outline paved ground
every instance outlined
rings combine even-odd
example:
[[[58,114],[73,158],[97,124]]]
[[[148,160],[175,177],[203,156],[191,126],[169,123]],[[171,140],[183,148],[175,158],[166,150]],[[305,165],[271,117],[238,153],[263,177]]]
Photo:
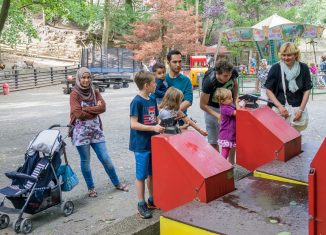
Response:
[[[101,233],[104,229],[107,234],[120,234],[110,229],[110,225],[114,228],[119,228],[118,223],[128,217],[134,218],[132,225],[136,229],[145,223],[134,216],[136,212],[136,203],[134,181],[134,157],[128,149],[129,133],[129,103],[137,92],[135,85],[131,84],[129,88],[119,90],[107,89],[103,96],[107,103],[107,112],[102,115],[109,153],[112,158],[122,181],[128,184],[130,189],[128,193],[117,191],[107,179],[105,172],[93,154],[92,162],[93,176],[99,196],[95,199],[88,198],[86,194],[86,187],[79,168],[79,158],[75,149],[67,138],[68,147],[67,151],[70,162],[80,179],[80,183],[72,192],[66,193],[64,197],[74,200],[76,209],[75,213],[69,217],[62,217],[59,208],[54,208],[33,216],[34,229],[32,234],[84,234]],[[69,120],[69,96],[63,95],[61,86],[48,87],[11,93],[7,96],[0,95],[0,188],[11,183],[4,175],[5,171],[15,170],[23,161],[26,148],[31,139],[40,131],[55,123],[67,124]],[[326,95],[319,95],[314,97],[314,101],[309,102],[310,125],[303,133],[303,140],[322,140],[325,136],[326,130],[325,119]],[[190,111],[190,116],[197,120],[200,125],[204,126],[203,114],[199,108],[199,92],[194,91],[194,104]],[[1,230],[1,234],[14,234],[12,228]]]

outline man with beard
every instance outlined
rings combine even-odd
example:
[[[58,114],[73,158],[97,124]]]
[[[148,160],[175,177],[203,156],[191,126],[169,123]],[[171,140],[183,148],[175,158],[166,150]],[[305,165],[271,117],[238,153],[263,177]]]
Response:
[[[180,73],[181,69],[182,60],[182,56],[180,52],[176,50],[172,50],[168,53],[167,58],[168,64],[170,68],[170,72],[166,74],[165,78],[169,87],[173,86],[174,87],[180,90],[183,94],[183,100],[180,106],[180,110],[185,113],[186,113],[187,109],[192,105],[193,97],[192,85],[190,79],[186,76]]]
[[[233,95],[233,99],[235,102],[238,94],[238,88],[237,79],[238,75],[237,71],[233,67],[233,65],[223,58],[219,58],[216,63],[214,71],[210,71],[216,76],[211,76],[204,79],[202,87],[202,92],[200,98],[200,108],[204,111],[205,119],[206,129],[208,133],[208,142],[219,152],[219,147],[217,143],[217,138],[219,131],[219,122],[220,116],[219,103],[216,99],[215,93],[218,88],[225,88],[231,90]],[[228,160],[233,164],[234,162],[234,153],[231,153],[232,159]]]

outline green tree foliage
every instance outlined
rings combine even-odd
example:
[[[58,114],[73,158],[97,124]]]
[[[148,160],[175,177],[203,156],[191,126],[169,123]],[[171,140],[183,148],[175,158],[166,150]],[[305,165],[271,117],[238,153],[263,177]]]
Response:
[[[304,0],[302,5],[303,6],[298,9],[297,10],[295,16],[297,21],[300,22],[312,24],[322,24],[322,23],[326,24],[326,1],[324,0]]]
[[[36,31],[31,23],[31,18],[29,13],[25,10],[24,5],[18,4],[18,2],[16,1],[12,1],[7,20],[5,23],[4,28],[1,34],[1,41],[5,43],[13,46],[20,42],[22,35],[26,35],[29,39],[30,38],[38,36]]]
[[[32,15],[43,10],[44,8],[46,12],[53,11],[58,11],[59,8],[64,6],[64,0],[54,0],[50,1],[44,0],[12,0],[7,20],[5,23],[4,28],[1,35],[1,42],[8,44],[12,46],[16,45],[16,44],[20,43],[21,39],[25,36],[29,39],[37,37],[37,32],[32,23]]]
[[[62,5],[60,5],[54,8],[47,8],[45,9],[46,19],[51,22],[52,21],[56,22],[55,21],[59,20],[63,22],[64,23],[73,23],[77,25],[78,26],[89,26],[90,22],[96,21],[99,14],[100,8],[100,7],[96,5],[90,5],[85,2],[86,1],[74,0],[64,0]]]

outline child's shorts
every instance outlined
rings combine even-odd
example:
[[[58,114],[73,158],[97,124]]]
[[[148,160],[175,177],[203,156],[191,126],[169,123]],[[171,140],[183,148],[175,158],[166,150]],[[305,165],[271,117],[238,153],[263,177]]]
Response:
[[[151,152],[149,151],[145,152],[134,152],[135,156],[136,164],[136,179],[139,180],[145,180],[148,176],[152,176],[152,165]]]

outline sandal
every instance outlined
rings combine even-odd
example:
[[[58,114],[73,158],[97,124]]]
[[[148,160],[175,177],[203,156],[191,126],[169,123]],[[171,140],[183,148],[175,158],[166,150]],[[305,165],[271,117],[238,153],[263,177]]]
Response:
[[[115,186],[117,190],[122,190],[120,191],[128,192],[129,190],[127,185],[126,184],[122,184],[120,183],[119,185]]]
[[[95,189],[90,189],[92,190],[88,190],[88,196],[93,198],[97,197],[97,191],[96,193]]]

